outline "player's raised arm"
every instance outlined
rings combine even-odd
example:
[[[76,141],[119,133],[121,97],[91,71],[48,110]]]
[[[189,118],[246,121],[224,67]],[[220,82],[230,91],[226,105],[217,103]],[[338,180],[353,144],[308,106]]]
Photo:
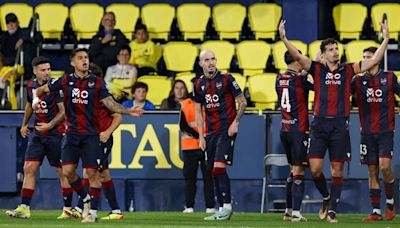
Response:
[[[311,60],[307,57],[306,56],[299,53],[297,48],[292,44],[289,41],[286,36],[285,25],[286,21],[284,20],[283,19],[280,23],[278,28],[279,30],[280,39],[282,40],[289,52],[293,57],[294,59],[300,63],[303,68],[304,69],[308,71],[310,69],[311,65]]]
[[[355,72],[356,74],[367,71],[368,70],[374,66],[380,63],[382,59],[387,48],[388,44],[390,38],[387,24],[385,23],[380,23],[381,25],[383,36],[384,39],[379,47],[372,57],[372,58],[365,60],[361,61],[361,67],[360,72]]]
[[[143,110],[134,108],[127,108],[116,102],[111,96],[108,96],[100,101],[111,111],[116,113],[127,114],[137,117],[140,117],[144,112]]]

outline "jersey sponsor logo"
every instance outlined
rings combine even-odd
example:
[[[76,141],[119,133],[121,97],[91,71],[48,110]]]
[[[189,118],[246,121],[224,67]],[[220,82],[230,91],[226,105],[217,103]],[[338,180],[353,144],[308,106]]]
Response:
[[[206,108],[215,108],[220,106],[219,100],[219,96],[216,94],[206,94],[205,96],[206,104]]]
[[[382,95],[383,93],[381,89],[368,88],[366,91],[367,102],[370,103],[381,103],[383,100]]]
[[[326,75],[325,80],[325,84],[328,85],[341,85],[341,80],[340,82],[341,76],[339,73],[334,74],[330,72],[329,71]]]
[[[88,100],[87,99],[89,94],[88,91],[84,90],[81,91],[79,88],[73,88],[72,93],[72,103],[79,104],[83,104],[87,105],[88,104]]]
[[[33,112],[37,114],[41,113],[46,114],[48,113],[47,103],[44,101],[40,101],[39,104],[39,109],[38,109]]]

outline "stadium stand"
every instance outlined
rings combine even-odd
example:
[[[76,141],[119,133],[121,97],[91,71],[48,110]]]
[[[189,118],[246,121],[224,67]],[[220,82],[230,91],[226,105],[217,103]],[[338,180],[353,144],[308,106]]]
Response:
[[[163,76],[153,76],[149,75],[147,76],[143,76],[137,79],[138,82],[142,82],[147,84],[149,89],[148,88],[147,99],[150,101],[156,106],[158,107],[164,99],[168,97],[171,89],[171,82],[167,77]]]
[[[234,55],[235,51],[235,46],[229,42],[227,41],[211,41],[211,40],[205,42],[201,44],[201,51],[208,49],[213,51],[217,60],[217,68],[220,70],[224,71],[228,71],[230,68],[232,59]]]
[[[246,16],[246,8],[238,3],[221,3],[214,6],[212,10],[212,16],[215,27],[215,29],[219,34],[219,39],[230,39],[239,40],[241,31],[242,31],[242,27],[244,20]]]
[[[37,13],[39,17],[39,30],[42,34],[45,39],[54,39],[61,40],[64,30],[64,26],[68,17],[69,12],[69,8],[62,4],[58,3],[42,3],[35,7],[35,13]],[[57,20],[54,19],[57,18]]]
[[[281,7],[279,5],[272,3],[255,3],[248,8],[248,16],[251,29],[255,34],[255,39],[270,39],[275,41],[275,38],[280,19],[281,19],[282,11]]]
[[[264,73],[266,74],[261,74],[253,76],[248,78],[248,86],[251,99],[252,102],[255,102],[255,109],[260,109],[265,110],[263,109],[275,110],[276,106],[276,103],[278,99],[275,89],[276,74],[272,73]]]
[[[164,47],[164,51],[163,55],[167,70],[175,72],[180,72],[193,71],[194,62],[198,54],[198,50],[196,46],[189,42],[168,42]]]
[[[140,11],[138,7],[132,4],[126,3],[127,4],[121,3],[115,3],[108,6],[107,7],[105,11],[108,12],[113,12],[115,15],[116,19],[116,23],[115,27],[116,29],[120,29],[129,40],[132,38],[132,34],[134,31],[135,26],[140,15]]]
[[[147,27],[150,34],[150,39],[162,39],[166,41],[169,40],[168,37],[171,30],[171,26],[174,18],[175,18],[175,8],[168,4],[164,3],[152,3],[146,5],[142,7],[141,12],[141,17],[142,21]]]
[[[359,39],[361,34],[364,22],[367,17],[367,9],[364,5],[357,3],[343,3],[338,5],[333,8],[333,17],[336,30],[339,34],[340,40],[349,39]]]
[[[211,11],[210,7],[204,4],[200,3],[188,3],[186,4],[182,4],[177,7],[177,18],[179,29],[183,33],[183,37],[185,41],[189,39],[195,39],[204,40],[204,36],[206,32],[208,20],[210,19]]]
[[[346,56],[347,62],[357,62],[363,59],[363,50],[366,48],[371,47],[369,46],[379,47],[379,43],[378,45],[375,41],[369,40],[357,40],[347,43],[346,48]]]
[[[371,11],[371,18],[374,30],[377,34],[380,32],[380,22],[382,22],[383,14],[387,14],[388,25],[390,29],[390,37],[395,40],[397,41],[398,39],[399,34],[400,30],[400,4],[398,3],[379,3],[372,6]]]
[[[81,39],[90,39],[98,32],[100,23],[104,12],[104,8],[97,4],[91,3],[77,3],[70,8],[70,18],[73,31],[76,33],[77,38],[78,42]]]
[[[271,49],[269,44],[263,41],[252,41],[243,41],[238,44],[236,49],[236,53],[238,60],[240,69],[243,69],[243,75],[250,76],[263,73],[267,63],[269,57],[271,52]]]
[[[14,13],[18,18],[20,27],[22,28],[26,28],[28,27],[30,22],[33,15],[33,7],[27,4],[23,3],[4,3],[0,8],[1,27],[3,31],[6,31],[6,25],[5,16],[9,13]]]

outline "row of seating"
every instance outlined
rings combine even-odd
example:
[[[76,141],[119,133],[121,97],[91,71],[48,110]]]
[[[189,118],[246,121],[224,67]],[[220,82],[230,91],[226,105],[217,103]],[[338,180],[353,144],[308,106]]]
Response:
[[[135,26],[138,19],[141,18],[142,22],[148,26],[151,38],[168,40],[168,34],[170,31],[172,23],[176,16],[179,28],[184,34],[184,39],[198,39],[203,40],[207,25],[211,15],[211,8],[205,4],[199,3],[189,3],[180,5],[176,9],[167,3],[151,3],[144,6],[140,9],[133,4],[115,3],[106,7],[105,11],[110,11],[115,13],[116,17],[116,28],[120,29],[125,34],[127,38],[131,38]],[[98,4],[90,3],[77,3],[69,8],[63,4],[55,3],[42,3],[34,8],[24,3],[5,3],[0,8],[1,26],[5,31],[5,15],[10,12],[15,13],[18,17],[22,27],[27,27],[34,12],[39,15],[39,26],[44,38],[51,38],[60,39],[68,16],[71,21],[72,28],[77,34],[77,39],[90,39],[98,31],[100,22],[104,12],[104,8]],[[234,39],[238,40],[244,20],[248,16],[250,23],[250,27],[255,34],[257,39],[262,38],[270,38],[274,41],[278,23],[281,17],[281,6],[271,3],[258,3],[251,5],[246,14],[247,8],[237,3],[221,3],[216,5],[212,9],[212,18],[217,32],[219,32],[220,39]]]
[[[359,3],[343,3],[336,5],[333,9],[333,17],[336,31],[339,33],[340,40],[349,39],[359,39],[366,19],[368,15],[368,11],[367,7]],[[400,3],[378,3],[371,7],[371,11],[370,15],[372,22],[373,28],[376,33],[380,33],[380,22],[382,22],[383,14],[387,15],[388,24],[390,31],[391,38],[395,39],[397,41],[399,37],[400,27]]]

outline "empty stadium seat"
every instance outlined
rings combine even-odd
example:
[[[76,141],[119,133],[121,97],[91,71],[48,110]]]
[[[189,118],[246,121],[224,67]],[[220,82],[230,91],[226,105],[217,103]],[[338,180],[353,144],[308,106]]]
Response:
[[[385,12],[387,16],[387,20],[390,33],[390,37],[393,39],[398,40],[398,34],[400,31],[400,4],[398,3],[379,3],[372,6],[371,11],[371,17],[375,33],[379,33],[381,30],[380,22],[382,22],[383,15]]]
[[[308,108],[309,110],[313,110],[314,102],[314,100],[315,96],[314,91],[310,90],[309,92],[308,103]],[[309,77],[311,77],[310,74]]]
[[[39,16],[39,29],[45,39],[54,39],[61,40],[61,35],[63,32],[65,23],[68,17],[69,11],[68,7],[62,4],[56,3],[41,3],[35,7],[35,11]]]
[[[315,41],[314,41],[308,45],[308,54],[311,60],[315,60],[317,52],[320,51],[320,47],[321,43],[322,40],[317,40]],[[340,59],[343,56],[344,52],[344,48],[342,43],[338,42],[339,53]]]
[[[52,70],[51,72],[51,76],[52,78],[56,78],[56,79],[61,77],[66,73],[64,71],[60,71]]]
[[[19,24],[21,28],[25,28],[28,27],[30,22],[33,15],[33,9],[30,5],[23,3],[5,3],[0,7],[0,11],[1,25],[3,31],[7,31],[5,17],[8,13],[14,13],[18,18]]]
[[[227,41],[205,41],[201,46],[201,51],[209,49],[210,50],[214,52],[217,60],[217,67],[219,70],[226,71],[230,69],[231,62],[235,52],[235,48],[234,45]]]
[[[135,30],[135,26],[140,15],[139,12],[140,11],[138,7],[132,4],[126,3],[115,3],[110,5],[106,8],[106,12],[113,12],[115,15],[116,19],[116,23],[115,27],[116,29],[120,29],[129,40],[132,38],[132,34]]]
[[[283,71],[287,69],[287,66],[284,60],[284,54],[287,50],[286,47],[282,41],[277,41],[279,42],[276,42],[273,48],[272,52],[275,65],[275,68],[281,71]],[[307,53],[307,45],[304,43],[300,41],[296,40],[291,40],[290,42],[299,50],[301,51],[303,55],[306,55]]]
[[[248,12],[248,16],[251,29],[255,34],[255,39],[270,39],[275,40],[275,37],[280,20],[282,12],[282,10],[280,6],[274,3],[255,3],[249,7]]]
[[[189,93],[191,93],[193,90],[193,84],[191,80],[196,77],[196,74],[194,73],[187,72],[184,72],[176,74],[175,79],[176,80],[180,80],[184,81],[185,84],[187,88]]]
[[[168,40],[168,35],[170,31],[173,20],[175,16],[175,8],[168,4],[164,3],[151,3],[147,4],[141,8],[141,16],[142,22],[146,25],[150,35],[150,39],[161,39]]]
[[[232,39],[239,40],[239,34],[241,33],[244,20],[246,16],[246,8],[240,4],[236,3],[221,3],[214,6],[213,9],[212,16],[215,27],[215,29],[219,34],[219,39]]]
[[[367,17],[367,7],[359,3],[343,3],[336,5],[333,9],[333,15],[334,23],[336,30],[339,34],[340,40],[347,39],[359,39],[361,34],[364,22]]]
[[[148,85],[147,100],[151,101],[154,105],[159,106],[161,106],[160,105],[164,99],[168,97],[171,89],[171,82],[167,77],[163,76],[152,76],[147,75],[139,77],[137,81],[145,83]]]
[[[193,39],[197,39],[204,40],[204,35],[206,31],[208,21],[210,17],[211,11],[210,7],[202,3],[187,3],[181,5],[177,7],[177,19],[180,31],[184,34],[184,40]]]
[[[349,42],[346,46],[346,51],[345,49],[347,62],[358,62],[362,60],[363,60],[363,50],[366,48],[371,47],[369,46],[379,47],[379,43],[378,45],[375,41],[369,40],[356,40]]]
[[[70,7],[70,17],[72,28],[76,33],[78,40],[83,39],[90,39],[98,32],[100,23],[104,13],[104,9],[100,5],[92,3],[78,3]]]
[[[246,77],[239,73],[230,73],[235,79],[240,88],[241,88],[242,92],[243,92],[246,87],[247,80]]]
[[[264,73],[266,74],[255,75],[248,78],[248,87],[251,101],[255,103],[257,109],[269,109],[274,110],[276,106],[276,103],[278,99],[275,88],[276,80],[276,73]]]
[[[167,70],[177,72],[181,72],[192,71],[196,58],[198,54],[198,50],[196,46],[189,42],[168,42],[164,47],[164,51],[163,55]]]
[[[238,60],[240,69],[243,69],[243,75],[247,76],[251,76],[255,74],[259,74],[263,73],[263,72],[266,67],[267,61],[270,55],[271,51],[270,45],[263,41],[252,41],[243,41],[238,44],[236,49],[236,53]]]

